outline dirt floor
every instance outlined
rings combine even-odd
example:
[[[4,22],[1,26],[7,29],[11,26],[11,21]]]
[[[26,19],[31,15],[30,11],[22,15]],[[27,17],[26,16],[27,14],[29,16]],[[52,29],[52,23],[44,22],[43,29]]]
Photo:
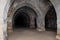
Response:
[[[56,40],[56,33],[51,31],[39,32],[37,30],[27,29],[18,29],[16,30],[12,33],[9,34],[8,40]]]

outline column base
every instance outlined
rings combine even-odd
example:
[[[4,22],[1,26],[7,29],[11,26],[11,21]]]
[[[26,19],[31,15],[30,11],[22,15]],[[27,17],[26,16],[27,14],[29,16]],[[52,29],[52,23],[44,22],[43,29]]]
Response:
[[[57,40],[60,40],[60,36],[58,34],[56,37]]]
[[[37,31],[42,32],[46,30],[44,29],[37,28]]]
[[[8,27],[8,33],[14,32],[13,31],[12,27]]]
[[[34,29],[36,27],[34,26],[30,26],[31,29]]]
[[[12,33],[14,31],[12,30],[8,30],[8,33]]]

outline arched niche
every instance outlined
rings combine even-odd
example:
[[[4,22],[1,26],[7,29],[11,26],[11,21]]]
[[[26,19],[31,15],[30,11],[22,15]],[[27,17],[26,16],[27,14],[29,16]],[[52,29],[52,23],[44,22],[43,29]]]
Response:
[[[51,31],[57,31],[57,16],[55,10],[53,6],[51,6],[47,13],[45,17],[45,29],[47,30],[51,30],[49,31],[53,30]]]

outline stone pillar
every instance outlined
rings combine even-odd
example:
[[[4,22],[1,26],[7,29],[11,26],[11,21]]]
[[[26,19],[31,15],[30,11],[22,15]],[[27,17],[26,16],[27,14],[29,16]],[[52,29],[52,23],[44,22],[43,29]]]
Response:
[[[57,16],[57,34],[56,38],[59,40],[60,40],[60,6],[58,6],[57,8],[56,6]]]
[[[4,40],[4,35],[3,32],[4,34],[3,30],[4,24],[3,21],[4,23],[3,18],[3,14],[6,3],[6,0],[0,0],[0,40]]]
[[[0,40],[4,40],[3,29],[2,30],[3,25],[2,20],[1,19],[2,19],[0,14],[0,39]]]
[[[37,20],[37,30],[40,31],[45,31],[45,23],[44,25],[45,21],[43,20],[46,20],[42,17],[44,16],[39,16]]]
[[[10,4],[10,0],[0,0],[0,40],[7,40],[6,36],[7,38],[7,15]]]
[[[50,0],[54,7],[56,11],[57,17],[57,34],[56,38],[59,40],[60,40],[60,0]]]
[[[12,24],[12,20],[10,19],[13,19],[8,17],[7,23],[7,27],[8,33],[14,32],[13,31]]]
[[[30,20],[30,28],[35,28],[35,22],[34,17],[31,17]]]

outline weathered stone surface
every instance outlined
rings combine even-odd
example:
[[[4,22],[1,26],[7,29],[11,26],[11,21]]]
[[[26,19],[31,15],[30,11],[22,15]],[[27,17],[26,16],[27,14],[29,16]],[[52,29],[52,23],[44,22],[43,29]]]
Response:
[[[18,0],[15,0],[11,7],[9,8],[13,10],[10,10],[10,13],[7,13],[11,15],[8,17],[9,20],[13,20],[11,19],[12,17],[13,16],[15,11],[20,8],[26,6],[32,8],[36,13],[37,17],[36,17],[37,29],[40,30],[44,31],[45,30],[45,26],[44,22],[45,24],[44,17],[46,13],[49,9],[49,4],[47,0],[46,2],[39,0],[41,1],[37,0],[20,0],[22,1]],[[30,26],[31,24],[31,28],[34,28],[34,22],[32,20]],[[32,16],[34,15],[32,14],[33,15],[29,14],[31,16],[31,20],[34,18]],[[11,22],[10,21],[10,23],[11,23]],[[10,18],[10,19],[9,19],[9,18]]]
[[[50,0],[54,6],[57,14],[57,39],[59,39],[60,40],[60,35],[59,37],[60,33],[60,0]]]
[[[12,19],[12,17],[15,11],[20,8],[24,6],[28,6],[31,7],[32,9],[35,10],[36,13],[37,13],[37,21],[36,22],[37,22],[37,29],[38,31],[42,31],[45,30],[45,21],[44,20],[45,20],[45,14],[47,13],[48,10],[49,10],[49,6],[52,6],[49,4],[49,2],[43,0],[15,0],[15,1],[14,0],[0,0],[0,40],[4,40],[6,35],[7,36],[7,21],[11,22],[12,20],[10,20],[10,19]],[[59,34],[60,35],[60,0],[50,0],[53,5],[56,11],[56,14],[57,14],[57,34],[58,36],[55,37],[58,38],[60,40]],[[11,16],[10,19],[8,20],[7,18],[7,16]],[[10,28],[8,27],[8,29],[13,29],[10,27]],[[10,11],[11,13],[10,14],[8,13]],[[13,2],[13,4],[10,3]],[[10,6],[10,4],[12,5]],[[9,7],[11,8],[9,9]],[[9,30],[11,32],[11,30]],[[12,9],[10,10],[10,9]],[[8,13],[8,15],[7,14]],[[14,2],[13,1],[14,1]],[[9,10],[9,11],[8,11]],[[9,18],[9,17],[8,17]],[[10,20],[10,21],[9,20]],[[12,25],[11,25],[12,26]]]

